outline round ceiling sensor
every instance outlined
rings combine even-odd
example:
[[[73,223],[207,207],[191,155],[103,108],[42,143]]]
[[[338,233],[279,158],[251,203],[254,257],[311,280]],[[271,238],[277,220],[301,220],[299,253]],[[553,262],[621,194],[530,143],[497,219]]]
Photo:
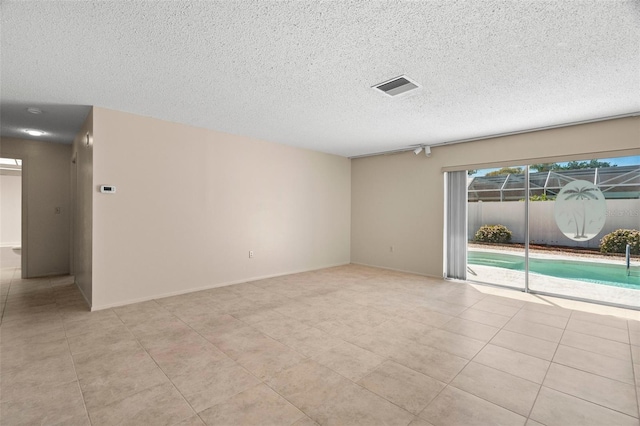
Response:
[[[34,107],[28,107],[27,110],[29,113],[34,114],[42,114],[43,111],[41,109]]]

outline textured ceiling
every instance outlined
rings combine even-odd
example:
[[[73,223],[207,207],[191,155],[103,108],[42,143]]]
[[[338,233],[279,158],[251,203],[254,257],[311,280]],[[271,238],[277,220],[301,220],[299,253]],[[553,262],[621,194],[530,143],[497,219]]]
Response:
[[[368,1],[173,1],[169,2],[117,1],[3,1],[1,5],[1,78],[2,135],[39,124],[58,141],[69,141],[83,119],[89,104],[346,156],[400,149],[417,144],[433,144],[632,113],[640,111],[640,2],[634,1]],[[423,87],[396,98],[371,90],[371,86],[405,73]],[[45,115],[29,116],[25,111],[26,105],[42,105]]]

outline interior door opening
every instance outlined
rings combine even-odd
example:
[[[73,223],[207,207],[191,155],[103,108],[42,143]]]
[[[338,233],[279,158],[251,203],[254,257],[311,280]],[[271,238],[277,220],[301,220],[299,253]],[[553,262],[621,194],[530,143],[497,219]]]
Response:
[[[0,158],[0,260],[2,281],[20,278],[21,274],[23,250],[22,245],[22,160],[13,158]]]

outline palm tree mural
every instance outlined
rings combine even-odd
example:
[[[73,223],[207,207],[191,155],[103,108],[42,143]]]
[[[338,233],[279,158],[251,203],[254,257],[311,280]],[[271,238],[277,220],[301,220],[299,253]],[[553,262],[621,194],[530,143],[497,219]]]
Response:
[[[599,192],[597,188],[591,187],[578,187],[580,188],[566,190],[564,194],[567,196],[563,199],[567,201],[572,200],[582,201],[578,204],[581,208],[572,210],[573,220],[576,230],[574,238],[578,239],[581,238],[589,238],[585,235],[586,221],[586,210],[585,201],[594,200],[598,200],[597,192]],[[582,220],[582,226],[579,228],[578,220],[580,216]]]
[[[606,210],[607,206],[605,196],[597,186],[591,182],[584,180],[572,180],[564,186],[558,194],[554,204],[554,218],[559,229],[566,237],[576,242],[585,243],[596,237],[606,223]]]

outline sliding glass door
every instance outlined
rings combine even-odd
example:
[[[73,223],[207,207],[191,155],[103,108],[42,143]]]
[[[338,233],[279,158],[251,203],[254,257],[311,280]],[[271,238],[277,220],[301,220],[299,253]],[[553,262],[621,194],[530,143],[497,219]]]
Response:
[[[526,278],[525,270],[526,212],[524,200],[526,187],[526,167],[516,165],[497,169],[474,170],[469,172],[468,201],[468,258],[467,279],[484,283],[500,285],[524,290]]]
[[[514,288],[522,290],[618,305],[640,307],[640,156],[608,159],[545,164],[516,165],[494,169],[468,171],[467,201],[467,280]]]
[[[530,247],[529,254],[529,287],[531,291],[626,306],[640,306],[640,272],[639,268],[640,236],[640,156],[558,164],[534,165],[530,178],[531,186],[537,185],[538,190],[532,191],[529,212]],[[629,243],[630,257],[625,255]]]

